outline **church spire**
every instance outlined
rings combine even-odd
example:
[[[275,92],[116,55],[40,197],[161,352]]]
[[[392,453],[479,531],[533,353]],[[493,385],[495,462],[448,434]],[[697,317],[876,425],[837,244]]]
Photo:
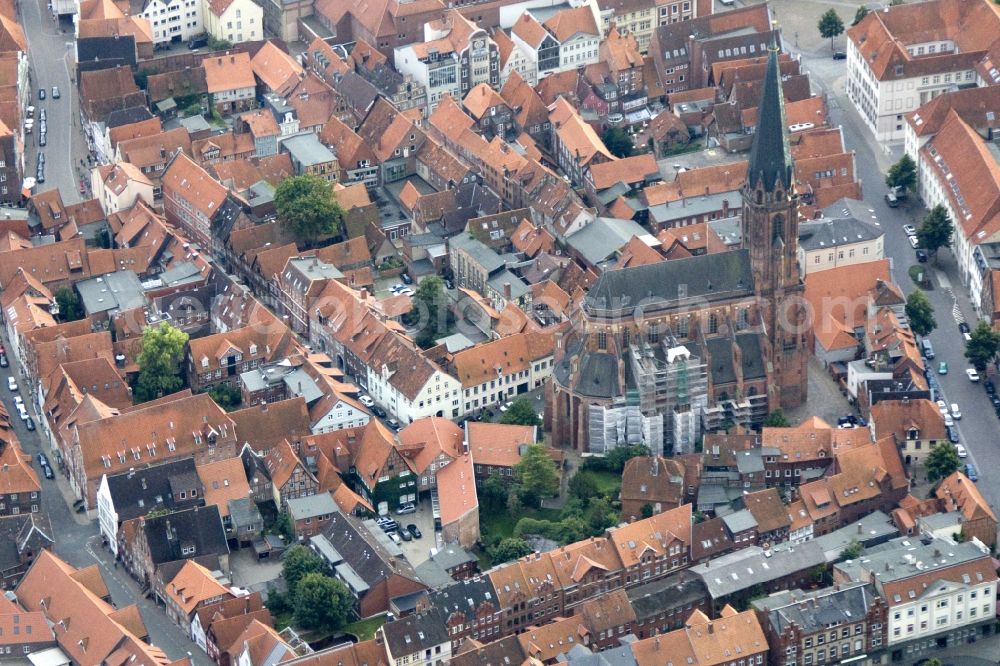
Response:
[[[762,177],[764,191],[773,191],[780,180],[780,187],[787,191],[791,188],[792,174],[792,163],[789,146],[787,125],[781,77],[778,59],[779,49],[777,42],[777,30],[772,30],[772,40],[768,50],[768,58],[761,99],[757,111],[757,125],[749,158],[748,181],[749,188],[755,188]]]

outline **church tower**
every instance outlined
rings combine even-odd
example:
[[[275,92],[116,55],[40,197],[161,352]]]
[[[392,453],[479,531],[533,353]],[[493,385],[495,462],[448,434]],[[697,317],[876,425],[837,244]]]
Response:
[[[749,251],[756,292],[770,347],[769,360],[772,392],[769,398],[769,409],[796,407],[806,401],[809,328],[806,320],[802,297],[804,289],[797,260],[798,236],[798,196],[795,191],[781,76],[778,59],[779,49],[775,37],[769,50],[761,100],[757,110],[758,121],[749,158],[747,179],[743,189],[742,226],[743,247]]]

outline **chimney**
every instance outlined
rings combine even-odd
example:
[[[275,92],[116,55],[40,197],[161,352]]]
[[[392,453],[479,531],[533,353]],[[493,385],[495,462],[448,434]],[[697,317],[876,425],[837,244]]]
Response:
[[[511,299],[511,295],[512,291],[510,282],[505,282],[503,287],[503,291],[505,299],[509,301]]]
[[[265,400],[261,402],[261,412],[265,413],[269,410],[268,409],[267,401]]]
[[[861,535],[863,533],[863,529],[862,524],[860,521],[857,525],[857,531],[858,535]]]
[[[360,300],[364,302],[365,301],[367,300],[368,294],[367,288],[363,287],[360,291]]]
[[[729,209],[729,204],[728,199],[724,199],[722,203],[722,216],[724,217],[728,217]]]

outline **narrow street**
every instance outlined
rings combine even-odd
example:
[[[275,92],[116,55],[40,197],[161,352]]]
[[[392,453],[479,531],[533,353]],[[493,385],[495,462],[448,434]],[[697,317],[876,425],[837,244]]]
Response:
[[[962,320],[975,327],[976,316],[966,288],[961,282],[954,257],[949,250],[941,250],[937,262],[924,265],[931,273],[933,288],[925,293],[933,306],[938,327],[929,336],[936,354],[932,364],[935,371],[940,361],[947,361],[949,374],[937,376],[946,402],[959,404],[964,417],[956,422],[963,443],[969,451],[969,458],[962,462],[973,462],[979,474],[979,490],[994,507],[1000,507],[1000,468],[990,462],[1000,459],[1000,425],[982,384],[970,382],[963,371],[970,366],[964,357],[964,344],[957,325]],[[813,46],[812,50],[798,49],[787,35],[785,49],[802,57],[802,67],[810,74],[815,93],[827,93],[831,126],[841,125],[847,150],[856,150],[856,169],[863,186],[864,199],[875,222],[885,230],[885,255],[892,260],[892,276],[906,295],[917,288],[906,271],[918,262],[902,228],[903,224],[919,225],[926,211],[915,193],[903,207],[891,208],[885,203],[885,171],[903,155],[902,143],[885,146],[877,143],[846,95],[846,66],[844,61],[833,61],[827,41],[802,39],[802,44]]]
[[[45,0],[26,0],[20,6],[21,19],[28,42],[31,67],[32,103],[36,108],[36,126],[34,132],[26,137],[25,176],[34,177],[39,154],[45,154],[45,182],[36,186],[35,193],[59,188],[65,204],[75,203],[81,200],[79,184],[83,171],[79,160],[86,160],[87,152],[86,143],[81,131],[77,92],[75,82],[75,59],[74,36],[68,27],[64,26],[64,33],[48,13]],[[42,109],[46,110],[48,131],[46,147],[39,146],[38,118]],[[60,99],[52,99],[52,86],[57,86],[61,94]],[[46,90],[46,100],[39,100],[38,89]]]

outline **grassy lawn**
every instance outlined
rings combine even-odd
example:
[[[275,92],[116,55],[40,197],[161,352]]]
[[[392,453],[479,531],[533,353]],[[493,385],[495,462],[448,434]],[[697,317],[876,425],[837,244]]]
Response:
[[[293,617],[291,612],[276,614],[273,619],[275,628],[280,631],[292,624]]]
[[[487,536],[491,539],[509,537],[513,535],[515,525],[520,518],[526,517],[544,520],[559,521],[561,512],[554,509],[526,509],[520,515],[512,516],[508,511],[496,512],[480,516],[481,524],[487,528]]]
[[[360,641],[364,641],[373,639],[378,628],[384,624],[385,620],[385,615],[380,615],[344,626],[341,631],[346,633],[350,633],[356,635]]]
[[[587,473],[592,475],[596,479],[600,492],[606,495],[611,494],[616,496],[620,492],[621,482],[621,476],[611,472],[596,472],[592,471]]]

